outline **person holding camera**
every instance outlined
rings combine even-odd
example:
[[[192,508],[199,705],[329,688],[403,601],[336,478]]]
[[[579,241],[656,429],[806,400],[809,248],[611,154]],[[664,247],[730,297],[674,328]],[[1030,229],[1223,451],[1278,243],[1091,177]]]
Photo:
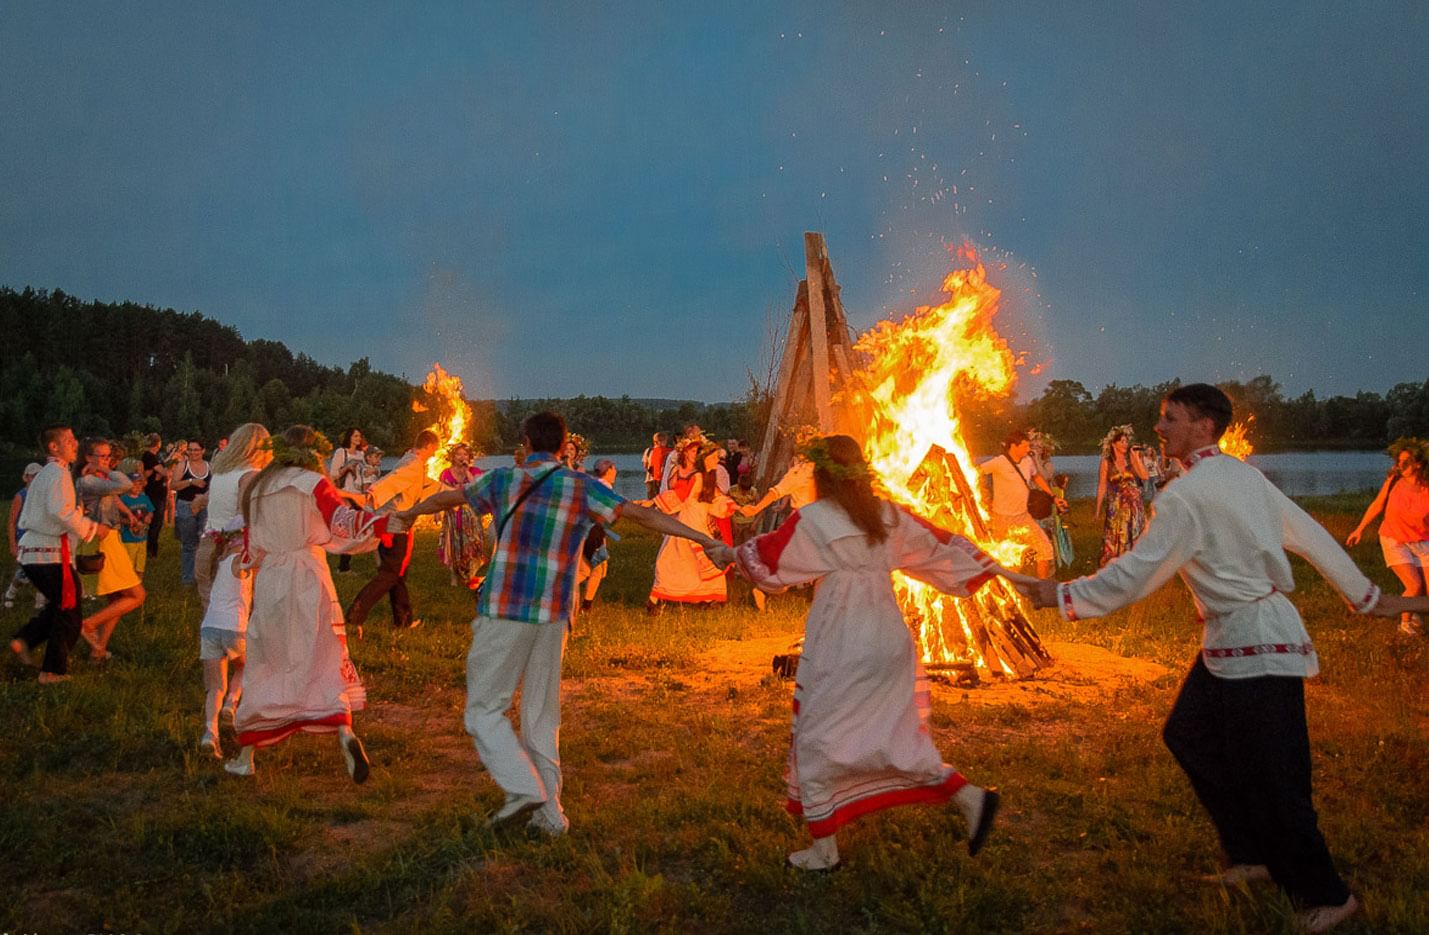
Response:
[[[1095,513],[1103,519],[1103,540],[1099,568],[1129,550],[1145,528],[1146,521],[1142,485],[1148,481],[1149,475],[1141,455],[1141,448],[1132,446],[1133,430],[1130,424],[1113,427],[1104,438],[1101,446],[1102,456],[1099,466]]]
[[[85,517],[77,501],[74,483],[69,467],[78,454],[79,445],[70,426],[51,425],[42,431],[39,443],[48,461],[31,482],[18,525],[26,530],[20,540],[17,557],[28,579],[46,599],[45,605],[11,640],[10,649],[23,663],[32,664],[31,652],[42,643],[46,647],[39,677],[41,685],[67,681],[69,653],[80,636],[82,625],[80,602],[82,586],[72,561],[77,544],[109,535],[110,527]]]
[[[1013,430],[1002,441],[1002,454],[980,462],[979,474],[992,477],[991,532],[995,538],[1019,542],[1035,552],[1037,577],[1050,578],[1053,572],[1054,552],[1052,542],[1031,509],[1033,494],[1039,494],[1039,511],[1045,517],[1052,509],[1066,510],[1066,501],[1056,495],[1038,469],[1031,455],[1031,442],[1027,431]]]

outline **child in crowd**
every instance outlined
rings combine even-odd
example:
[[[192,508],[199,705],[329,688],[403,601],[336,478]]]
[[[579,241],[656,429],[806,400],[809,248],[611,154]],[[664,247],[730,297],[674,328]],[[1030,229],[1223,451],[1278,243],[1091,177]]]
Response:
[[[40,464],[32,462],[26,465],[22,474],[22,485],[13,498],[7,524],[8,541],[12,560],[18,556],[18,542],[24,531],[18,526],[18,522],[30,482],[43,469]],[[22,567],[18,564],[4,595],[3,602],[5,608],[13,607],[19,586],[29,584]],[[40,610],[44,605],[44,597],[37,590],[35,608]]]
[[[369,444],[364,454],[364,462],[357,474],[357,489],[365,493],[381,475],[381,462],[385,452],[381,449]]]
[[[147,557],[147,534],[156,507],[144,491],[144,476],[141,470],[134,469],[126,473],[132,483],[129,492],[121,496],[120,501],[129,511],[131,518],[130,522],[120,528],[121,543],[131,559],[136,573],[142,578],[145,572]]]

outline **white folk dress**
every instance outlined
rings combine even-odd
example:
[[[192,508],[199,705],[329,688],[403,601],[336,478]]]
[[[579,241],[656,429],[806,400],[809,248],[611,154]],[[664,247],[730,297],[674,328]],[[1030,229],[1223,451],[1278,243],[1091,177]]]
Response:
[[[650,600],[691,603],[724,602],[727,598],[726,574],[711,562],[701,546],[682,537],[665,536],[657,556]],[[686,478],[675,477],[667,490],[654,500],[654,505],[693,529],[712,532],[710,519],[729,518],[735,507],[733,500],[721,493],[716,493],[712,501],[701,501],[700,493],[703,482],[701,474],[694,474]]]
[[[969,595],[994,575],[994,561],[969,541],[939,529],[892,505],[885,506],[889,535],[883,543],[872,543],[836,503],[820,500],[796,512],[777,530],[744,543],[737,551],[740,568],[756,587],[771,592],[817,580],[817,589],[807,618],[794,698],[793,734],[786,777],[789,812],[807,819],[812,836],[825,837],[861,815],[901,804],[945,802],[967,782],[955,769],[943,762],[928,730],[929,690],[917,648],[895,597],[890,574],[896,569],[958,597]]]
[[[330,732],[351,724],[351,713],[365,707],[365,690],[348,655],[343,615],[329,571],[324,547],[382,535],[387,521],[346,505],[339,499],[331,482],[315,472],[285,467],[253,495],[250,511],[249,562],[256,566],[248,631],[244,689],[234,722],[243,746],[268,746],[298,731]]]

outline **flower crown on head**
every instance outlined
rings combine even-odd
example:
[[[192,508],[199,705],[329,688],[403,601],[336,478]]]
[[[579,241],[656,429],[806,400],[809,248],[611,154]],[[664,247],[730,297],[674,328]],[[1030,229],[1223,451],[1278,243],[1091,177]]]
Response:
[[[1027,432],[1028,438],[1034,448],[1038,449],[1046,455],[1050,455],[1059,449],[1059,445],[1055,438],[1049,434],[1034,429]]]
[[[1134,439],[1134,430],[1132,425],[1128,423],[1112,427],[1104,437],[1101,443],[1101,450],[1104,455],[1110,452],[1112,445],[1117,438],[1121,437],[1125,437],[1129,443]]]
[[[799,450],[799,454],[813,464],[817,472],[821,471],[837,480],[871,479],[871,473],[867,463],[861,460],[852,464],[845,464],[835,461],[828,450],[826,438],[820,437],[809,442]]]
[[[262,443],[261,448],[272,452],[274,464],[321,472],[326,458],[333,452],[333,445],[322,433],[315,431],[311,445],[290,445],[282,435],[272,435]]]
[[[567,441],[575,446],[575,452],[574,459],[577,461],[582,461],[588,456],[590,449],[589,441],[583,435],[574,432],[570,432],[567,437]]]

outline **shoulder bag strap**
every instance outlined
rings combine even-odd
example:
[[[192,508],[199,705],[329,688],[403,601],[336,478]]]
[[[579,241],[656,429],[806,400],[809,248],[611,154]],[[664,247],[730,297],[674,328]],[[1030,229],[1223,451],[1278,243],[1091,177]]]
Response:
[[[1031,491],[1032,487],[1028,479],[1028,478],[1022,475],[1020,468],[1016,462],[1011,459],[1010,455],[1004,454],[1003,456],[1013,467],[1016,474],[1023,482],[1026,487]]]
[[[559,463],[530,484],[519,496],[497,524],[496,529],[496,539],[500,539],[504,529],[512,516],[524,501],[528,497],[543,483],[561,468]]]

